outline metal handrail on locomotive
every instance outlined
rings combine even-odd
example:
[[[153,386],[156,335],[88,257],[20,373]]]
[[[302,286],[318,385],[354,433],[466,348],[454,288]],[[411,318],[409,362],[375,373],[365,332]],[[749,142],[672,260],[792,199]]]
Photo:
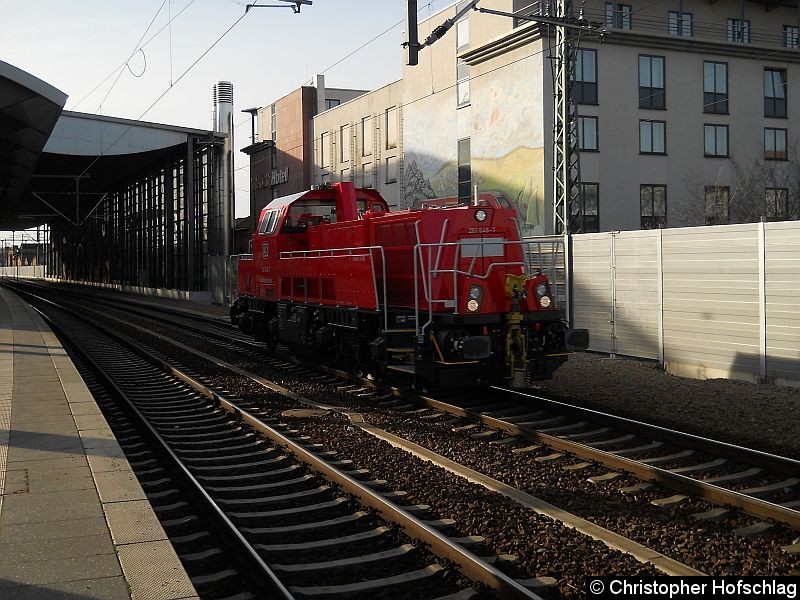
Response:
[[[373,189],[357,189],[347,181],[276,199],[263,209],[251,243],[251,253],[238,256],[238,296],[231,307],[231,322],[272,346],[279,343],[302,355],[325,359],[379,377],[394,372],[420,386],[442,388],[494,384],[522,387],[535,379],[549,378],[570,352],[588,347],[587,330],[569,329],[563,321],[549,277],[532,269],[531,250],[522,238],[516,212],[504,195],[480,193],[469,205],[444,203],[391,212],[385,200]]]

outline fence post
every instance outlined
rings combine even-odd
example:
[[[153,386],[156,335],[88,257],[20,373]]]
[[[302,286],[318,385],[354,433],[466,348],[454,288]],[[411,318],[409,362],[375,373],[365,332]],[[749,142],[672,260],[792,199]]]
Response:
[[[610,313],[612,357],[616,358],[617,353],[616,332],[616,249],[615,245],[616,239],[616,234],[610,231],[610,264],[611,292],[611,315]]]
[[[664,296],[663,273],[663,228],[657,230],[656,248],[657,254],[657,276],[658,298],[658,333],[659,355],[659,362],[663,368],[665,364],[664,333]]]
[[[767,375],[767,323],[766,300],[766,272],[765,223],[762,216],[762,220],[758,224],[758,262],[759,284],[759,348],[760,370],[760,379],[762,382],[766,381]]]
[[[565,299],[565,315],[569,327],[574,327],[573,284],[573,238],[571,233],[565,233],[563,238],[564,260],[564,271],[565,283],[564,287]]]

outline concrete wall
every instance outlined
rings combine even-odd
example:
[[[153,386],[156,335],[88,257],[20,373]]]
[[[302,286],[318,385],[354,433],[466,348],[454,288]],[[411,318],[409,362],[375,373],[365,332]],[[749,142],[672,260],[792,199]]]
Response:
[[[13,278],[41,278],[45,277],[45,266],[42,265],[38,266],[24,266],[14,267],[10,266],[0,267],[0,277]]]
[[[45,277],[45,280],[60,284],[68,284],[107,289],[145,296],[189,301],[197,304],[212,305],[212,293],[209,291],[192,291],[162,288],[153,288],[142,286],[125,285],[95,282],[79,280],[71,280],[59,278]]]

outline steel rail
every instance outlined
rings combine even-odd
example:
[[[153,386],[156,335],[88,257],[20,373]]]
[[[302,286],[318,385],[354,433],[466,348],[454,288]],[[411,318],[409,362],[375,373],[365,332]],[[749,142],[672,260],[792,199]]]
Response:
[[[611,414],[597,410],[568,404],[558,400],[517,390],[498,387],[492,388],[510,395],[519,396],[555,407],[574,416],[591,419],[596,422],[600,422],[645,436],[650,436],[711,454],[735,459],[753,465],[795,476],[800,472],[800,460],[785,457],[737,445],[636,420]]]
[[[715,504],[732,506],[756,517],[771,519],[784,523],[795,530],[800,530],[800,512],[789,508],[695,479],[654,466],[649,465],[586,445],[512,423],[426,396],[413,395],[425,404],[442,412],[467,419],[530,441],[544,444],[557,450],[568,452],[581,458],[598,462],[611,469],[626,471],[645,481],[655,481],[679,492],[705,499]]]

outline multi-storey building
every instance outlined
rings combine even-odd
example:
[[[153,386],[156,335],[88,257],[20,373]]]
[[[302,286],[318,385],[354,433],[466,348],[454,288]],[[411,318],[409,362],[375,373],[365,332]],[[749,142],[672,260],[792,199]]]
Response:
[[[314,115],[324,112],[365,93],[365,90],[334,88],[325,88],[324,75],[316,78],[316,86],[302,86],[272,103],[260,108],[246,110],[257,115],[257,131],[254,124],[253,143],[241,150],[250,156],[250,231],[254,230],[260,210],[274,198],[307,190],[311,187],[313,163],[313,141],[312,120]]]
[[[696,0],[610,2],[590,0],[583,5],[584,17],[599,24],[605,35],[575,34],[572,41],[578,46],[573,95],[579,112],[575,132],[579,139],[582,211],[577,227],[586,232],[798,218],[800,207],[800,165],[796,84],[800,79],[797,5],[766,1]],[[552,232],[553,91],[551,57],[554,34],[535,22],[470,11],[441,40],[421,51],[418,66],[404,68],[403,79],[314,117],[315,160],[314,183],[347,179],[378,188],[394,206],[407,207],[422,198],[469,197],[475,190],[501,192],[515,202],[531,233]],[[552,6],[529,0],[483,0],[478,7],[513,12],[519,17],[552,14]],[[420,21],[419,39],[457,11],[459,2]]]

